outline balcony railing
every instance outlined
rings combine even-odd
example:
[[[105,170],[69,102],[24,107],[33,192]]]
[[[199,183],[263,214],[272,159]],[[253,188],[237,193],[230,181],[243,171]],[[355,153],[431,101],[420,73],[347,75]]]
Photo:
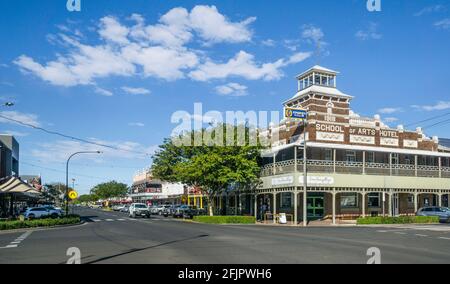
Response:
[[[386,176],[426,177],[433,178],[450,178],[450,167],[425,166],[421,165],[399,164],[373,163],[353,162],[337,161],[307,160],[307,167],[309,173],[320,173],[353,174],[379,175]],[[262,177],[293,173],[295,168],[295,160],[287,160],[289,161],[278,162],[273,164],[269,164],[262,168],[261,175]],[[303,160],[299,159],[297,162],[297,172],[303,173]]]

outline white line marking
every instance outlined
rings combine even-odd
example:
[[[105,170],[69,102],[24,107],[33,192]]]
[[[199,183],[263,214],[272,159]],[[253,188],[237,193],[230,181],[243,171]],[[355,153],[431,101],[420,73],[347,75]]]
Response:
[[[17,245],[7,245],[6,248],[16,248],[19,246]]]
[[[428,235],[419,234],[415,234],[416,236],[423,237],[428,237]]]
[[[109,222],[113,222],[115,220],[111,219],[106,219],[105,221]]]
[[[402,232],[395,232],[395,234],[406,235],[406,233]]]
[[[92,219],[93,222],[100,222],[101,220],[96,219]]]
[[[450,240],[450,238],[444,237],[439,237],[439,239]]]
[[[11,244],[19,244],[22,242],[20,241],[15,241],[13,242],[9,243]]]
[[[127,221],[124,219],[117,219],[117,221]]]

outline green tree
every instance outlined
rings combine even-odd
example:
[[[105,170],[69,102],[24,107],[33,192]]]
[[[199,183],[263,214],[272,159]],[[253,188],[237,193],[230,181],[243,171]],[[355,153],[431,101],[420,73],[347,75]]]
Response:
[[[126,184],[115,182],[117,181],[110,181],[110,182],[99,184],[95,186],[95,187],[91,189],[91,195],[95,195],[99,199],[105,199],[118,197],[122,197],[126,196],[129,190],[128,186]]]
[[[252,130],[245,126],[220,125],[212,129],[191,132],[182,136],[170,139],[165,139],[164,144],[160,146],[160,150],[153,157],[152,173],[155,177],[165,181],[178,182],[192,186],[200,186],[207,197],[209,208],[209,214],[213,216],[213,198],[223,190],[232,187],[240,189],[247,189],[259,185],[260,161],[260,152],[262,148],[260,143],[252,143]],[[200,146],[195,146],[194,140],[195,136],[204,138]],[[178,141],[184,141],[185,145],[179,145]],[[223,142],[218,144],[212,142],[219,142]]]

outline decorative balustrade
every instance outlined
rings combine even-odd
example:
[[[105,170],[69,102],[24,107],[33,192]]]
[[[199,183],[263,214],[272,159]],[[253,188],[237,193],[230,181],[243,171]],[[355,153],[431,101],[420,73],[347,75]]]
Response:
[[[372,175],[395,176],[420,177],[441,178],[450,178],[450,167],[442,167],[441,170],[436,166],[427,166],[419,165],[417,166],[409,164],[400,164],[372,163],[353,162],[335,161],[307,160],[307,167],[309,173],[326,173],[349,174],[363,174]],[[278,162],[273,164],[269,164],[262,168],[261,173],[261,177],[293,173],[295,168],[295,160],[287,160],[289,161]],[[302,158],[297,161],[297,172],[302,173],[304,164]]]

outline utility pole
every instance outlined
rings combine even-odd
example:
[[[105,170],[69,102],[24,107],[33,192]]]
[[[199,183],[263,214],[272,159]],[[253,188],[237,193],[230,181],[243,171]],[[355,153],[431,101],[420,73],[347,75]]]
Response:
[[[307,139],[306,135],[307,121],[307,114],[306,116],[303,121],[304,121],[304,145],[303,158],[304,166],[303,170],[304,178],[303,199],[303,226],[306,227],[307,225]]]

